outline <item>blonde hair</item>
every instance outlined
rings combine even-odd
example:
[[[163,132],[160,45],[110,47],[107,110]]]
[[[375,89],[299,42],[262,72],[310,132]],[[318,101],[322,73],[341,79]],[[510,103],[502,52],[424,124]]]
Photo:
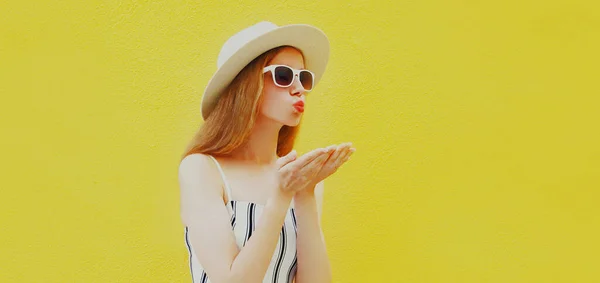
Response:
[[[287,46],[281,46],[263,53],[243,68],[233,80],[223,91],[215,107],[196,133],[186,148],[181,159],[191,154],[198,153],[216,156],[227,156],[247,142],[259,115],[259,110],[263,100],[262,93],[264,82],[263,68],[275,57],[280,50]],[[279,132],[276,152],[278,156],[283,156],[289,153],[293,148],[299,127],[292,127],[284,125]]]

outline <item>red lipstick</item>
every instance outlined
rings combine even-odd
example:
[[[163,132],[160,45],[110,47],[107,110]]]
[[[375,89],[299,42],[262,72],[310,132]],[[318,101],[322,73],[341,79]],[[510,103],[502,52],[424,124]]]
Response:
[[[304,102],[301,100],[297,102],[293,104],[293,105],[296,110],[297,111],[301,113],[305,112],[304,111]]]

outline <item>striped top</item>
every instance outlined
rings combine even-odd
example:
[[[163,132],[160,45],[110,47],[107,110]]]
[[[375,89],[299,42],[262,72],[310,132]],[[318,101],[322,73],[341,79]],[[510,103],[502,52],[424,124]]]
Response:
[[[293,282],[296,274],[297,266],[296,237],[297,236],[295,210],[294,212],[293,201],[285,217],[285,218],[277,245],[262,283],[289,283]],[[232,230],[235,236],[237,247],[243,248],[254,232],[257,220],[259,220],[264,209],[264,205],[251,202],[231,200],[231,190],[228,184],[223,171],[217,160],[213,157],[209,155],[216,165],[221,175],[226,191],[228,203],[225,205],[230,213],[230,219]],[[186,225],[185,230],[185,241],[189,256],[189,261],[192,280],[193,283],[207,283],[211,282],[207,274],[196,256],[190,240],[188,228]]]

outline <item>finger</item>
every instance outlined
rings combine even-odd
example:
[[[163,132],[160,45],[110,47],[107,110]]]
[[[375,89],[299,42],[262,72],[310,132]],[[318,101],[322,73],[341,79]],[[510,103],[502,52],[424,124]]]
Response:
[[[331,145],[326,148],[327,152],[329,153],[333,153],[338,147],[338,146],[334,144],[335,145]]]
[[[320,167],[321,166],[326,162],[329,157],[330,153],[329,155],[327,152],[320,155],[316,158],[314,159],[304,166],[306,168],[308,168],[318,166]]]
[[[355,149],[350,147],[351,145],[352,144],[348,144],[344,149],[344,150],[342,154],[341,153],[337,161],[337,166],[339,166],[348,160],[350,156],[354,153]]]
[[[327,165],[325,166],[329,166],[335,164],[335,163],[343,151],[343,145],[338,145],[333,153],[332,153],[327,161]]]
[[[327,151],[325,155],[326,155],[326,157],[323,163],[324,164],[328,162],[331,160],[333,155],[336,154],[337,150],[339,146],[335,145],[331,145],[324,149]]]
[[[319,172],[323,167],[327,160],[329,155],[327,154],[322,154],[310,162],[300,169],[300,174],[309,177],[313,176]]]
[[[350,152],[345,156],[344,162],[348,161],[352,155],[354,153],[356,149],[354,148],[350,148]]]
[[[319,166],[321,166],[329,159],[331,155],[335,150],[336,149],[333,149],[321,155],[311,162],[311,164],[315,164]]]
[[[328,168],[337,166],[338,160],[340,157],[344,152],[344,148],[348,146],[348,143],[344,143],[336,146],[334,151],[327,160],[326,162],[323,166],[323,168]]]
[[[293,150],[288,153],[288,154],[284,156],[279,158],[276,162],[278,166],[278,168],[280,168],[292,161],[294,161],[297,157],[297,152],[294,150]]]
[[[326,162],[330,155],[330,152],[329,154],[326,148],[325,151],[321,154],[319,155],[315,158],[305,164],[300,168],[304,169],[301,171],[305,171],[310,170],[314,167],[321,167]]]
[[[337,145],[331,145],[325,148],[327,152],[326,155],[329,157],[326,160],[326,162],[330,162],[328,161],[331,160],[333,156],[337,151],[337,149],[340,147]]]
[[[326,153],[326,149],[322,148],[318,148],[318,149],[313,150],[303,155],[298,158],[292,163],[294,167],[298,169],[303,167],[305,166],[316,158]]]

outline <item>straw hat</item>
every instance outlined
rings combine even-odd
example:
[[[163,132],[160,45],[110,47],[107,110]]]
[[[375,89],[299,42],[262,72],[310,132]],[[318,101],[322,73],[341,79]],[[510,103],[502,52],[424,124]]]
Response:
[[[204,91],[201,102],[201,114],[205,121],[214,108],[221,93],[227,86],[246,65],[263,53],[273,48],[285,45],[293,46],[303,52],[305,63],[305,68],[312,71],[315,75],[315,85],[318,83],[326,68],[329,56],[329,41],[323,31],[313,26],[305,24],[294,24],[282,26],[266,21],[262,21],[240,31],[229,38],[221,48],[217,61],[217,68]]]

